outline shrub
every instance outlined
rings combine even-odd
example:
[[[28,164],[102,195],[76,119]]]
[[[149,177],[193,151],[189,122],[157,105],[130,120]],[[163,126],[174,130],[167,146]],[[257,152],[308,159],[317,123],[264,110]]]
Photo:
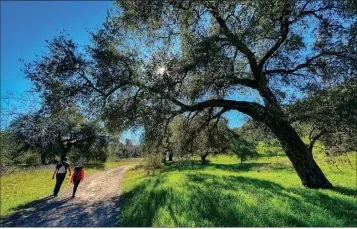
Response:
[[[150,171],[152,171],[163,168],[162,167],[162,158],[161,154],[149,154],[145,157],[144,164],[144,169],[149,172]]]
[[[29,154],[25,154],[24,159],[24,163],[29,166],[34,166],[40,164],[40,159],[38,154],[34,153],[27,153]]]

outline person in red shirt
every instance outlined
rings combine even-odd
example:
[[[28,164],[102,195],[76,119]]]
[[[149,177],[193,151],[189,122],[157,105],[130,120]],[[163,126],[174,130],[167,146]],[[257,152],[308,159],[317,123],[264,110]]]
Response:
[[[73,185],[73,191],[72,198],[75,198],[75,194],[77,190],[79,183],[84,180],[84,171],[83,166],[78,166],[76,167],[75,168],[73,174],[70,180],[70,183],[73,183],[74,187]]]

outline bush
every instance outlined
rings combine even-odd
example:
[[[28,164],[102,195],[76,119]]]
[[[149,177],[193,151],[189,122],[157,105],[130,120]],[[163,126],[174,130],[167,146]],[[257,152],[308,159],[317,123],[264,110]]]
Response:
[[[245,140],[246,139],[240,138],[236,138],[233,143],[232,152],[238,156],[240,159],[242,164],[245,160],[252,159],[258,157],[258,153],[256,151],[256,145],[254,142]]]
[[[162,158],[161,154],[148,154],[145,158],[144,162],[144,166],[143,166],[146,171],[152,171],[163,168],[162,167]]]
[[[40,159],[38,154],[32,153],[28,153],[30,154],[26,154],[24,157],[24,163],[29,166],[34,166],[40,164]]]
[[[273,139],[268,142],[265,142],[261,141],[257,144],[256,149],[256,150],[259,154],[263,156],[267,156],[271,157],[276,156],[285,155],[285,154],[278,140],[277,139]]]
[[[107,161],[109,154],[106,150],[98,150],[96,155],[96,159],[100,162],[103,163]]]

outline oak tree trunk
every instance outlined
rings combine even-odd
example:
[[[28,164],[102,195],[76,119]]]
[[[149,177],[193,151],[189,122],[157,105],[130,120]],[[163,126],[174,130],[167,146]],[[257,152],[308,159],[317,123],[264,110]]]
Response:
[[[45,152],[41,152],[41,164],[44,165],[46,164],[46,153]]]
[[[67,147],[63,147],[62,150],[61,155],[61,159],[65,158],[65,156],[66,158],[69,151],[69,148]]]
[[[169,161],[172,161],[173,157],[173,153],[171,151],[169,154]]]
[[[167,153],[165,152],[163,152],[162,155],[162,162],[165,163],[166,161],[166,157]]]
[[[207,152],[205,153],[200,155],[202,164],[205,165],[206,163],[206,157],[207,157],[209,153]]]
[[[312,150],[309,150],[308,146],[303,143],[303,142],[294,129],[288,122],[278,117],[273,117],[269,116],[265,121],[266,125],[272,130],[279,140],[285,152],[292,163],[294,167],[304,186],[310,188],[333,188],[333,186],[326,177],[315,161],[312,154]]]

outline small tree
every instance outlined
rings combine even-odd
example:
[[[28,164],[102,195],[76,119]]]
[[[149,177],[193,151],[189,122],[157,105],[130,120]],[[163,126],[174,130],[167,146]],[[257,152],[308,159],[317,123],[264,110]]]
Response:
[[[209,154],[216,153],[225,153],[228,151],[230,144],[230,140],[232,132],[228,129],[228,121],[223,118],[217,118],[217,113],[212,109],[202,113],[191,119],[185,119],[185,117],[181,118],[176,121],[176,126],[173,130],[172,139],[173,145],[176,145],[176,151],[186,152],[192,155],[196,155],[200,157],[202,164],[206,164],[206,159]]]
[[[256,151],[256,145],[254,142],[250,141],[248,141],[240,137],[234,139],[233,144],[231,149],[233,153],[239,157],[242,164],[246,160],[258,157],[258,153]]]

